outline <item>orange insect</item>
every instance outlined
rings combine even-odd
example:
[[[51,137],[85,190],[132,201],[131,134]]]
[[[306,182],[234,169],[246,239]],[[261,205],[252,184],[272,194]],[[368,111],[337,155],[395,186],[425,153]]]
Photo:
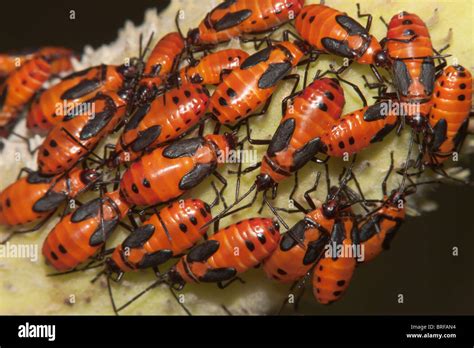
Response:
[[[115,248],[110,258],[106,259],[107,273],[117,273],[117,282],[121,279],[124,273],[146,268],[153,268],[158,270],[158,266],[166,262],[171,258],[181,254],[196,244],[206,233],[208,228],[204,228],[212,219],[211,206],[199,199],[186,199],[174,202],[153,214],[150,218],[143,222],[141,226],[133,230],[130,236]]]
[[[43,92],[34,100],[29,110],[27,118],[27,127],[34,132],[44,133],[49,131],[67,115],[77,113],[75,110],[88,106],[83,102],[94,97],[98,92],[117,91],[131,87],[136,76],[136,68],[134,65],[126,66],[101,65],[74,73],[62,79],[62,81]]]
[[[27,49],[29,50],[15,51],[0,54],[0,77],[4,78],[21,66],[28,60],[32,58],[36,50]]]
[[[368,107],[367,106],[344,116],[321,136],[322,146],[322,152],[334,157],[341,157],[347,154],[351,155],[359,152],[373,143],[382,141],[386,135],[390,133],[395,128],[398,123],[398,118],[385,102],[381,102]]]
[[[176,141],[170,145],[156,149],[152,152],[143,156],[131,164],[129,168],[124,172],[120,184],[121,191],[130,204],[141,205],[153,205],[171,200],[201,183],[207,177],[212,174],[226,186],[226,180],[216,170],[218,164],[224,162],[230,151],[236,148],[236,138],[230,134],[223,135],[209,135]]]
[[[0,136],[7,137],[11,130],[14,125],[18,115],[21,110],[41,87],[51,76],[51,65],[46,58],[42,56],[38,56],[28,61],[15,71],[9,75],[0,88]]]
[[[176,139],[192,129],[204,119],[209,99],[209,93],[205,87],[197,84],[185,83],[179,87],[170,90],[155,99],[150,103],[144,105],[135,110],[128,121],[115,147],[115,151],[112,155],[115,165],[125,162],[132,161],[146,152],[155,148],[162,143]]]
[[[146,103],[147,101],[151,101],[158,92],[160,86],[166,78],[166,76],[177,68],[181,54],[185,47],[185,43],[181,35],[177,32],[172,32],[161,38],[155,46],[148,59],[144,68],[143,74],[139,84],[137,98],[138,103]]]
[[[386,187],[389,176],[393,170],[393,151],[391,154],[391,162],[390,167],[382,183],[383,200],[382,205],[371,213],[365,216],[363,220],[359,223],[359,228],[360,243],[364,250],[364,262],[369,262],[379,255],[384,250],[389,249],[391,242],[395,236],[405,219],[406,211],[405,196],[416,192],[410,189],[417,184],[404,188],[406,178],[404,178],[399,188],[393,191],[388,196]]]
[[[25,168],[19,174],[19,179],[3,190],[0,194],[0,224],[10,227],[27,224],[42,219],[37,225],[29,229],[20,231],[13,231],[7,238],[2,241],[3,244],[8,240],[16,233],[24,233],[36,231],[42,226],[61,204],[89,189],[96,182],[100,175],[95,170],[75,168],[68,173],[53,177],[42,176],[38,171],[37,173]],[[20,177],[24,170],[29,174],[25,177]]]
[[[472,75],[468,70],[458,64],[457,66],[450,66],[444,70],[442,74],[436,81],[433,96],[433,106],[429,115],[429,123],[433,134],[429,136],[425,139],[426,145],[426,150],[424,161],[426,165],[436,167],[451,157],[454,151],[459,152],[466,134],[469,121],[469,116],[472,104]]]
[[[160,284],[167,283],[173,288],[180,290],[188,283],[216,283],[220,288],[224,288],[236,280],[240,280],[237,275],[246,271],[259,264],[273,253],[277,247],[280,239],[279,226],[277,222],[268,218],[249,218],[228,226],[220,230],[203,243],[194,247],[184,256],[162,277],[153,284],[118,309],[119,311],[124,309],[148,291]]]
[[[188,83],[186,82],[208,85],[216,85],[222,82],[222,79],[224,75],[239,67],[244,60],[250,55],[246,52],[239,49],[224,49],[207,55],[200,59],[191,61],[190,65],[182,68],[174,79],[178,79],[177,83]]]
[[[68,214],[60,220],[56,226],[51,230],[43,244],[42,253],[48,263],[57,270],[62,272],[72,270],[95,255],[104,244],[111,233],[128,212],[130,207],[121,195],[119,191],[113,191],[82,205],[73,212]]]
[[[393,81],[395,85],[400,101],[417,106],[420,109],[416,111],[409,111],[407,121],[415,130],[420,130],[426,126],[428,114],[432,105],[431,97],[433,92],[436,72],[445,67],[445,62],[439,65],[435,69],[434,60],[434,52],[429,32],[424,22],[417,15],[404,12],[393,16],[388,26],[387,36],[385,40],[388,57],[391,62]]]
[[[61,47],[46,46],[40,49],[36,54],[38,56],[42,56],[46,57],[51,63],[51,73],[55,75],[72,70],[72,64],[71,59],[74,55],[72,50]]]
[[[103,94],[99,94],[84,103],[90,107],[86,110],[81,110],[80,114],[69,113],[65,118],[52,129],[39,148],[37,160],[39,171],[44,174],[55,174],[67,171],[77,163],[87,157],[104,137],[112,132],[121,122],[125,112],[127,101],[130,96],[125,93],[122,96],[114,92],[107,92]]]
[[[295,44],[288,41],[276,43],[250,56],[237,68],[228,75],[224,77],[223,81],[218,85],[211,98],[209,109],[215,118],[220,124],[231,125],[246,118],[259,107],[264,106],[257,115],[264,114],[269,106],[270,98],[281,80],[288,77],[299,78],[299,75],[293,75],[287,76],[290,71],[298,64],[303,56],[303,51]]]
[[[45,56],[52,60],[51,69],[52,74],[57,74],[68,71],[72,69],[71,60],[73,53],[71,50],[65,48],[48,46],[40,49],[33,49],[9,52],[9,53],[0,54],[0,77],[4,77],[9,75],[12,72],[23,65],[27,61],[36,56]]]
[[[245,34],[255,34],[273,30],[296,17],[301,10],[304,4],[304,0],[256,0],[252,1],[244,0],[225,0],[206,15],[205,19],[200,23],[198,27],[189,31],[187,37],[190,44],[195,45],[217,44]]]
[[[284,115],[277,130],[274,134],[261,163],[257,166],[261,168],[256,181],[258,190],[265,190],[276,185],[300,169],[320,151],[320,137],[340,116],[345,103],[344,92],[337,79],[323,78],[315,80],[291,100],[291,108],[287,107],[286,100],[284,106]]]
[[[0,87],[0,136],[8,136],[16,121],[18,115],[24,106],[32,99],[35,94],[52,75],[65,70],[70,70],[71,66],[70,60],[72,53],[70,50],[60,48],[46,47],[41,50],[23,64],[9,75]]]
[[[387,65],[387,60],[386,55],[377,39],[369,33],[372,20],[372,16],[367,14],[364,15],[360,14],[360,8],[358,4],[358,17],[368,17],[366,28],[344,13],[324,5],[313,4],[304,7],[297,17],[295,23],[296,30],[301,37],[319,52],[329,53],[350,59],[362,64],[367,64],[379,66],[383,66]]]
[[[315,191],[319,182],[320,174],[318,173],[317,179],[315,185],[304,193],[304,196],[311,209],[306,209],[293,197],[297,187],[297,176],[295,176],[295,186],[290,196],[290,198],[299,212],[305,213],[305,217],[297,223],[283,235],[279,247],[263,264],[263,268],[268,277],[283,283],[294,282],[304,277],[321,257],[332,233],[336,225],[341,217],[351,214],[350,205],[342,190],[345,189],[347,182],[351,177],[352,169],[349,169],[342,180],[339,188],[333,186],[328,193],[326,201],[318,208],[309,195],[309,193]]]
[[[357,264],[354,246],[358,245],[358,232],[353,220],[354,218],[350,216],[345,216],[335,222],[330,241],[331,248],[333,255],[329,257],[327,255],[318,262],[315,268],[312,279],[313,289],[313,293],[318,302],[324,304],[329,304],[340,299],[349,286]],[[338,252],[338,249],[344,250],[341,256]]]

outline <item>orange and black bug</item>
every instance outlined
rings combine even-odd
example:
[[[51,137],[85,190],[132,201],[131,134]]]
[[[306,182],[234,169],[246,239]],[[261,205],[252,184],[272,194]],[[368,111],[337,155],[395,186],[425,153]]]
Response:
[[[320,174],[319,172],[314,186],[307,190],[303,195],[310,208],[308,209],[304,208],[303,204],[299,202],[294,197],[298,184],[298,177],[295,173],[295,184],[290,196],[290,198],[297,210],[291,212],[302,213],[306,216],[297,223],[283,235],[278,248],[263,264],[263,268],[268,277],[283,283],[294,282],[304,277],[321,257],[328,242],[341,217],[345,215],[351,215],[350,204],[345,195],[346,184],[352,177],[352,166],[345,174],[339,186],[330,188],[326,201],[318,208],[309,194],[316,191],[319,182]],[[330,187],[328,172],[326,172],[327,176],[327,187]],[[285,209],[279,209],[285,211],[290,212]]]
[[[210,102],[209,109],[213,116],[220,124],[229,125],[233,125],[249,117],[264,114],[268,108],[272,95],[280,81],[285,78],[294,78],[299,79],[299,75],[287,75],[298,64],[303,56],[303,51],[295,44],[288,41],[274,43],[274,44],[248,57],[240,66],[224,77],[223,81],[218,85],[211,98]],[[250,114],[263,105],[263,108],[256,114],[252,115]]]
[[[8,136],[12,127],[13,127],[19,113],[22,109],[33,97],[40,89],[45,82],[53,75],[66,70],[70,70],[71,66],[70,58],[72,54],[70,50],[60,48],[46,47],[35,54],[32,58],[28,60],[16,70],[11,73],[5,80],[0,88],[0,136]]]
[[[140,156],[144,153],[155,148],[162,143],[176,139],[192,129],[204,119],[209,99],[209,93],[205,87],[197,84],[186,83],[176,88],[172,89],[157,97],[151,102],[137,108],[133,113],[125,126],[123,131],[115,147],[115,152],[111,155],[115,165],[125,162],[132,161]]]
[[[99,92],[114,91],[118,91],[123,88],[125,89],[131,85],[137,71],[133,65],[125,66],[100,65],[74,73],[62,79],[62,81],[39,94],[30,107],[27,118],[27,127],[34,132],[46,132],[50,130],[57,124],[62,121],[65,116],[70,113],[74,114],[76,109],[80,109],[85,106],[84,102],[93,97]]]
[[[61,47],[46,46],[39,49],[35,56],[42,56],[46,57],[51,63],[51,73],[55,75],[66,72],[73,70],[71,59],[74,55],[73,51],[69,49]]]
[[[345,103],[344,93],[337,79],[323,78],[314,81],[300,92],[285,99],[283,103],[283,117],[278,128],[272,138],[261,163],[246,169],[247,172],[260,167],[260,173],[257,177],[257,191],[266,190],[277,185],[300,169],[321,150],[320,136],[339,119]],[[292,102],[288,108],[288,101]]]
[[[348,215],[340,218],[335,222],[331,235],[330,243],[333,256],[326,255],[317,263],[313,273],[312,283],[313,285],[313,293],[317,301],[322,304],[329,304],[340,299],[349,286],[351,280],[357,265],[357,256],[352,252],[345,252],[348,250],[357,250],[354,248],[359,243],[358,238],[358,232],[352,216]],[[343,256],[336,253],[338,249],[344,250]]]
[[[59,74],[68,71],[72,69],[71,59],[73,55],[72,51],[65,48],[48,46],[40,49],[31,49],[14,52],[4,53],[6,54],[0,54],[0,77],[5,77],[28,61],[36,56],[43,56],[51,61],[51,74]]]
[[[26,49],[28,50],[14,51],[0,54],[0,77],[3,78],[7,76],[21,66],[28,60],[32,58],[36,50],[32,49]]]
[[[177,32],[172,32],[161,38],[155,46],[146,62],[139,84],[137,98],[137,103],[144,103],[152,100],[154,96],[158,93],[160,85],[163,83],[167,75],[172,72],[177,68],[181,54],[185,47],[185,43],[181,35]]]
[[[39,56],[31,59],[9,75],[0,88],[0,136],[4,137],[9,135],[10,131],[14,124],[20,111],[30,100],[34,95],[51,76],[51,64],[44,56]]]
[[[397,189],[392,191],[390,195],[387,194],[387,182],[390,175],[393,170],[393,153],[392,151],[390,167],[382,183],[382,192],[384,197],[381,206],[372,212],[366,215],[358,225],[360,242],[364,249],[364,258],[363,262],[367,262],[372,260],[380,254],[384,250],[389,249],[391,242],[401,226],[405,219],[406,210],[405,203],[405,197],[415,191],[410,190],[413,185],[405,188],[405,184],[406,176],[402,181],[401,186]]]
[[[175,289],[180,290],[188,283],[217,283],[220,288],[224,288],[234,281],[239,280],[238,275],[256,266],[271,255],[278,246],[280,238],[279,226],[277,222],[268,218],[250,218],[238,222],[221,229],[206,241],[194,247],[185,255],[164,275],[153,284],[118,309],[119,311],[130,305],[134,301],[148,291],[160,284],[165,283]]]
[[[48,263],[57,270],[62,272],[72,270],[95,255],[104,245],[109,235],[127,214],[130,207],[118,190],[109,193],[105,193],[102,197],[97,198],[82,205],[74,211],[64,216],[50,232],[44,242],[42,250],[43,255]]]
[[[295,20],[295,27],[300,37],[314,47],[318,53],[328,53],[350,59],[362,64],[370,64],[372,69],[380,82],[384,81],[373,65],[380,66],[387,66],[387,61],[386,55],[377,39],[369,33],[373,16],[369,14],[361,14],[359,4],[357,4],[358,13],[358,17],[368,17],[367,24],[365,28],[360,24],[346,14],[335,9],[323,5],[313,4],[304,7]]]
[[[344,170],[339,187],[331,187],[328,169],[326,164],[326,177],[328,192],[326,201],[318,207],[310,197],[310,193],[317,190],[320,177],[320,173],[318,173],[315,184],[309,189],[303,195],[310,208],[306,209],[294,196],[298,185],[298,177],[295,173],[295,184],[290,197],[297,210],[290,210],[281,208],[277,209],[289,213],[302,213],[306,216],[284,234],[278,248],[264,263],[264,270],[269,277],[283,283],[294,282],[292,289],[300,282],[306,282],[307,277],[310,276],[315,266],[323,261],[323,254],[335,246],[331,244],[343,242],[344,236],[358,244],[358,236],[357,225],[353,224],[355,217],[350,206],[359,203],[367,203],[367,200],[363,200],[358,196],[353,200],[354,194],[346,184],[351,180],[355,180],[359,189],[359,185],[352,172],[352,168],[355,162],[355,155],[348,170]],[[283,309],[288,300],[286,298],[279,312],[279,314]],[[301,292],[295,303],[296,307],[303,292]],[[340,287],[346,283],[339,282]]]
[[[88,157],[89,155],[103,138],[112,132],[121,122],[125,112],[130,93],[124,91],[120,94],[108,91],[103,94],[99,94],[83,103],[91,107],[86,110],[82,110],[80,114],[71,113],[65,116],[60,123],[54,126],[39,148],[37,159],[39,171],[44,174],[56,174],[66,171],[82,160]]]
[[[224,163],[230,151],[236,149],[236,138],[230,134],[223,135],[208,135],[200,137],[179,140],[167,146],[156,149],[150,153],[143,156],[131,164],[129,168],[125,171],[120,182],[120,189],[129,203],[137,205],[153,205],[166,202],[177,197],[201,183],[204,179],[212,174],[225,185],[221,190],[226,187],[226,180],[216,170],[219,163]]]
[[[433,91],[436,73],[445,67],[446,61],[442,59],[442,63],[435,67],[434,59],[437,52],[433,49],[429,32],[427,26],[417,15],[405,12],[401,12],[393,17],[388,25],[387,37],[382,41],[387,52],[391,67],[394,84],[397,92],[398,98],[402,103],[413,104],[419,109],[415,111],[407,109],[407,123],[411,125],[416,130],[420,130],[426,126],[428,114],[432,105],[431,99]]]
[[[222,82],[223,76],[233,70],[239,67],[244,60],[248,58],[249,54],[243,50],[237,49],[224,49],[209,54],[198,60],[192,60],[188,66],[184,67],[174,76],[170,77],[170,80],[177,79],[179,84],[188,82],[206,85],[216,85]]]
[[[347,154],[351,155],[359,152],[373,143],[382,141],[398,124],[398,118],[387,105],[384,101],[355,111],[342,117],[331,127],[326,132],[321,135],[322,148],[322,152],[333,157],[341,157]]]
[[[173,258],[178,256],[192,247],[205,236],[208,228],[206,227],[212,220],[211,208],[219,202],[219,193],[210,205],[199,199],[187,199],[175,201],[160,210],[154,209],[154,214],[133,230],[130,236],[114,249],[110,258],[106,258],[106,274],[117,273],[116,281],[120,281],[124,273],[152,267],[159,275],[158,266]],[[212,184],[215,191],[217,192],[216,187]]]
[[[256,34],[274,30],[283,24],[293,19],[301,10],[304,4],[304,0],[258,0],[254,1],[244,0],[225,0],[208,13],[198,27],[189,31],[187,37],[189,43],[196,46],[214,44],[227,41],[233,38],[241,36],[245,34]]]
[[[76,168],[66,174],[53,177],[49,176],[44,176],[37,172],[24,168],[20,173],[17,180],[6,188],[0,193],[0,224],[11,227],[28,224],[42,219],[37,225],[29,229],[25,230],[14,231],[6,238],[1,242],[4,243],[17,233],[25,233],[38,230],[56,210],[60,205],[68,200],[77,196],[91,187],[100,176],[95,170]],[[24,170],[28,175],[25,177],[19,178]]]
[[[433,99],[433,104],[429,117],[429,124],[432,134],[425,135],[426,148],[425,153],[424,164],[433,167],[438,167],[452,155],[454,151],[459,152],[461,148],[466,135],[469,121],[469,116],[472,104],[472,76],[470,72],[459,64],[455,66],[450,66],[444,70],[442,74],[436,81],[434,88]]]
[[[60,47],[52,47],[47,46],[40,49],[32,49],[8,52],[9,53],[0,54],[0,78],[8,75],[29,60],[35,56],[40,56],[42,55],[48,57],[52,60],[51,69],[52,74],[57,74],[68,71],[72,69],[71,58],[73,55],[72,51],[68,49]]]

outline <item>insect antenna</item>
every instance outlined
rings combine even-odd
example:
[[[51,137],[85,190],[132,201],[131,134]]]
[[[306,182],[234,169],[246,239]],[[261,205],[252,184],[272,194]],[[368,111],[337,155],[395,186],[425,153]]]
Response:
[[[256,189],[256,183],[254,183],[245,194],[240,197],[240,198],[236,200],[230,205],[220,213],[211,220],[203,225],[200,229],[201,230],[205,229],[216,221],[219,220],[224,217],[234,213],[237,211],[241,210],[239,207],[239,209],[232,212],[231,209],[232,209],[243,200],[253,192],[253,191],[256,191],[254,199],[253,197],[251,204],[255,202],[258,192]]]
[[[140,292],[124,304],[118,308],[117,309],[117,313],[128,307],[130,305],[145,294],[159,285],[167,282],[164,278],[160,278],[154,282],[146,288]]]
[[[173,287],[168,287],[172,295],[176,300],[177,302],[187,314],[188,316],[192,316],[192,314],[187,308],[184,304],[184,303],[181,302],[179,298],[175,292],[172,288]]]

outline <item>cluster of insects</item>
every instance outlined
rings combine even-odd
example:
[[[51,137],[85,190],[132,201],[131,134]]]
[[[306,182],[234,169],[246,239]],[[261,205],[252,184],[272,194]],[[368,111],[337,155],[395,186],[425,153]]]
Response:
[[[260,264],[268,277],[280,283],[300,283],[311,277],[314,296],[322,305],[337,301],[344,294],[360,261],[354,256],[324,254],[328,245],[364,247],[366,263],[387,249],[406,217],[405,197],[416,192],[417,186],[434,182],[413,180],[427,169],[447,177],[442,164],[460,149],[467,133],[472,101],[472,74],[460,65],[447,66],[445,54],[433,48],[427,27],[418,15],[405,12],[395,14],[387,24],[387,36],[380,41],[370,34],[372,15],[357,13],[368,20],[365,27],[342,11],[320,4],[305,5],[303,0],[225,0],[206,15],[198,27],[183,35],[179,28],[161,38],[145,59],[152,37],[129,64],[96,66],[69,74],[47,89],[41,87],[53,76],[71,70],[72,51],[57,47],[0,55],[0,134],[4,137],[15,136],[14,127],[25,108],[29,133],[44,135],[44,140],[36,150],[37,170],[22,169],[17,180],[0,193],[0,223],[12,229],[3,243],[20,233],[36,231],[63,205],[88,190],[97,190],[100,196],[71,209],[67,203],[60,219],[44,241],[42,252],[47,263],[62,274],[101,266],[100,276],[118,282],[129,272],[152,268],[158,280],[118,309],[112,301],[116,313],[126,307],[149,290],[163,283],[178,292],[188,283],[215,283],[224,289],[246,271]],[[384,197],[367,200],[362,191],[349,188],[351,180],[359,187],[352,169],[358,153],[407,126],[412,134],[404,167],[396,171],[393,160],[381,185]],[[222,196],[227,189],[227,178],[217,170],[231,151],[250,145],[266,146],[266,152],[258,164],[229,172],[239,178],[258,169],[254,184],[243,194],[236,185],[235,200],[229,205]],[[271,139],[253,139],[249,119],[265,116],[274,92],[284,80],[294,80],[294,88],[282,103],[282,120]],[[355,64],[369,65],[374,77],[365,87],[378,90],[375,104],[369,105],[360,88],[341,76]],[[253,216],[219,229],[219,220],[255,205],[260,194],[272,217]],[[304,193],[305,203],[294,198],[298,183],[297,172],[311,161],[318,167],[315,184]],[[320,72],[308,84],[308,72],[324,54],[347,58],[350,64]],[[294,204],[293,210],[273,205],[278,185],[293,176],[296,182],[290,196]],[[210,184],[216,198],[212,202],[182,197],[212,175],[220,185]],[[327,161],[349,155],[353,159],[333,187],[329,181]],[[345,102],[343,85],[352,88],[361,99],[363,107],[342,115]],[[130,235],[114,248],[106,248],[107,239],[121,225]],[[327,197],[320,205],[309,196],[316,190],[321,177],[326,177]],[[220,47],[233,39],[256,46],[256,53],[250,55],[242,49]],[[118,131],[118,142],[105,145],[103,157],[93,152],[99,144]],[[289,229],[281,213],[297,213],[302,219]],[[401,175],[400,185],[391,191],[386,187],[389,175]],[[293,72],[298,67],[305,67],[303,88],[297,91],[301,76]],[[386,107],[393,104],[404,105],[405,115]],[[165,272],[158,268],[174,258],[179,260]],[[419,149],[417,158],[410,158],[415,143]],[[224,207],[219,213],[212,212],[221,201]],[[292,30],[276,31],[289,22]],[[212,132],[205,132],[208,122],[214,125]],[[248,204],[238,206],[246,197],[252,198]],[[212,224],[215,233],[207,235]],[[66,105],[59,113],[57,105]]]

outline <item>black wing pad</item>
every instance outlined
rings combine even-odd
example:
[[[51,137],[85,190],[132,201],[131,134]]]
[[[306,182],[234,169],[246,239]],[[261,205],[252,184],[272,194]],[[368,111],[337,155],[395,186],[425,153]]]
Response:
[[[9,85],[5,84],[1,94],[0,95],[0,108],[3,108],[4,103],[6,99],[8,93]]]
[[[71,222],[76,223],[81,222],[87,219],[97,216],[99,213],[102,202],[101,198],[96,198],[79,207],[72,215],[71,218]]]
[[[325,249],[326,244],[327,245],[329,238],[327,235],[322,235],[320,238],[314,241],[311,241],[308,245],[305,255],[303,259],[303,263],[304,265],[308,265],[313,264],[316,260],[320,258]]]
[[[27,182],[30,184],[38,184],[49,183],[52,181],[53,177],[49,176],[44,176],[42,175],[38,172],[31,172],[27,177]]]
[[[218,250],[220,245],[218,241],[214,240],[208,240],[203,243],[196,246],[192,248],[189,252],[186,257],[186,261],[190,263],[197,262],[204,262],[210,257]]]
[[[149,128],[144,131],[139,133],[138,137],[133,143],[131,147],[131,148],[134,152],[138,152],[143,150],[148,146],[152,144],[159,136],[161,133],[162,129],[160,125],[156,125]]]
[[[205,274],[201,277],[199,277],[199,281],[204,282],[220,282],[224,281],[229,280],[235,277],[237,273],[236,269],[234,268],[228,267],[230,268],[219,268],[207,270]]]
[[[184,139],[176,142],[166,147],[163,151],[163,156],[167,158],[172,159],[183,157],[188,157],[192,156],[196,153],[197,149],[201,147],[205,143],[205,139],[201,137],[196,137],[198,138]]]
[[[99,225],[95,232],[92,234],[89,240],[89,245],[93,247],[98,246],[106,242],[107,238],[111,234],[118,224],[119,220],[118,217],[116,217],[110,220],[104,221],[102,222],[104,223],[99,223]]]
[[[343,57],[347,58],[352,59],[356,57],[356,53],[347,45],[347,42],[342,41],[326,37],[321,40],[322,44],[326,50],[330,53]]]
[[[286,120],[281,124],[280,124],[273,137],[268,147],[267,152],[268,156],[273,156],[277,153],[287,148],[294,131],[296,122],[294,118],[290,118]]]
[[[244,60],[240,66],[240,69],[245,70],[269,59],[271,53],[274,48],[273,46],[269,46],[264,49],[261,50],[248,57]]]
[[[370,141],[370,143],[374,143],[382,141],[385,137],[386,136],[396,127],[396,123],[392,124],[386,124]]]
[[[448,129],[447,123],[445,119],[440,119],[433,128],[433,134],[434,136],[431,145],[431,150],[434,151],[438,151],[439,147],[446,141],[447,137],[447,127]]]
[[[334,224],[333,229],[331,233],[331,241],[336,243],[337,244],[342,244],[345,238],[345,227],[343,221],[339,220],[336,220]]]
[[[52,211],[56,209],[65,201],[67,197],[64,193],[52,191],[48,191],[45,196],[44,196],[34,203],[33,207],[33,211],[38,212],[48,212]]]
[[[428,96],[432,94],[433,92],[435,80],[435,69],[433,59],[430,57],[428,57],[424,59],[422,64],[420,77],[420,81],[423,85],[425,89],[425,92]]]
[[[216,22],[213,25],[214,30],[218,31],[217,32],[231,28],[236,26],[243,22],[246,19],[252,15],[252,11],[247,9],[243,10],[241,10],[236,12],[232,12],[228,13]]]
[[[390,247],[391,243],[393,239],[396,235],[400,228],[402,224],[402,221],[397,221],[395,226],[389,230],[387,232],[384,240],[382,244],[382,248],[387,251]]]
[[[469,118],[466,118],[453,139],[454,146],[454,150],[459,151],[462,146],[462,145],[467,134],[468,127],[469,123]]]
[[[86,79],[81,81],[76,85],[65,91],[60,97],[60,99],[64,100],[65,99],[74,99],[82,97],[96,90],[100,87],[102,83],[98,80],[93,79],[95,80]]]
[[[372,105],[368,107],[364,114],[363,119],[368,122],[384,119],[387,115],[385,113],[389,111],[385,109],[388,107],[382,102],[381,103],[377,103]]]
[[[125,240],[122,244],[122,248],[127,248],[131,249],[136,248],[141,248],[150,238],[153,234],[155,230],[155,226],[151,224],[147,224],[139,227],[134,230]]]
[[[377,234],[380,229],[380,223],[382,219],[382,214],[381,216],[380,214],[370,218],[367,222],[362,225],[359,231],[359,236],[360,242],[364,242],[370,239],[375,235]]]
[[[146,254],[138,264],[138,268],[143,269],[158,266],[166,262],[173,256],[173,252],[171,250],[163,249],[165,250],[160,250],[151,254]]]
[[[298,222],[282,236],[280,244],[280,250],[284,251],[288,251],[298,244],[298,242],[304,242],[305,238],[305,232],[308,226],[304,219]]]
[[[367,36],[369,35],[366,29],[359,23],[346,15],[337,15],[335,19],[348,33],[350,35],[356,35]]]
[[[280,81],[290,72],[292,68],[292,64],[289,62],[285,62],[281,63],[274,63],[270,64],[267,70],[263,73],[258,82],[258,87],[262,89],[273,87]]]
[[[151,105],[152,104],[148,103],[142,106],[141,106],[137,109],[135,111],[130,119],[127,123],[124,128],[124,132],[129,131],[136,128],[147,114],[149,111]]]
[[[92,102],[100,98],[105,99],[106,103],[104,110],[100,112],[95,114],[94,118],[90,118],[82,130],[80,134],[80,140],[86,140],[91,138],[95,136],[106,127],[117,111],[117,108],[112,98],[108,96],[102,95],[96,97]]]
[[[322,144],[319,137],[312,140],[306,144],[301,148],[294,153],[293,160],[293,165],[291,169],[292,172],[296,171],[303,167],[309,161],[322,149]]]
[[[213,163],[198,163],[191,171],[184,175],[180,181],[179,186],[180,190],[185,191],[195,187],[199,184],[208,176],[213,173],[216,168],[216,163],[212,162]]]
[[[396,87],[398,92],[403,96],[407,96],[408,94],[409,88],[412,82],[410,74],[404,62],[400,60],[395,60],[392,65],[393,81]]]

